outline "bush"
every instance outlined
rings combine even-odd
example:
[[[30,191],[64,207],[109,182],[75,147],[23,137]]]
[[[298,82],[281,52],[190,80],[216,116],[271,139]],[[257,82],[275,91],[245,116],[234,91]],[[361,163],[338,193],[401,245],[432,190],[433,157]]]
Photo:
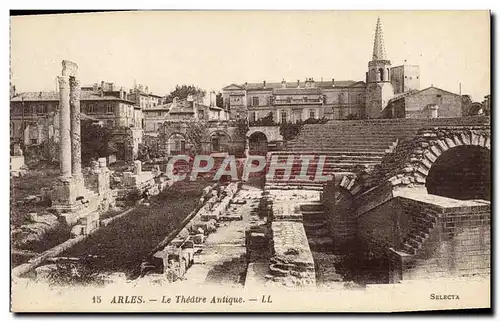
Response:
[[[273,118],[273,114],[272,112],[268,112],[270,113],[265,117],[252,122],[250,122],[250,126],[273,126],[277,125]]]

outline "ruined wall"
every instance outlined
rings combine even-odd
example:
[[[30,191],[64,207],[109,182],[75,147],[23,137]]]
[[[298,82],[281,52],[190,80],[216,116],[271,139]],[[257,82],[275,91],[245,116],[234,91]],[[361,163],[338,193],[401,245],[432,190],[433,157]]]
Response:
[[[403,237],[406,233],[408,229],[408,216],[403,210],[402,206],[398,198],[394,198],[369,211],[357,218],[357,237],[363,253],[368,254],[375,258],[381,258],[385,256],[386,250],[390,247],[397,247],[402,245]]]
[[[394,186],[407,186],[411,187],[419,185],[425,185],[427,176],[431,167],[437,159],[444,152],[457,146],[471,145],[490,149],[490,128],[489,124],[480,125],[482,121],[486,124],[487,120],[480,118],[470,120],[471,125],[467,127],[457,123],[459,119],[450,119],[449,124],[443,123],[440,127],[428,128],[424,128],[418,131],[417,135],[409,139],[401,140],[393,151],[385,155],[380,165],[376,166],[369,179],[364,182],[364,190],[374,187],[383,183],[389,182]]]
[[[405,102],[406,118],[428,118],[428,113],[425,108],[425,107],[431,104],[436,104],[439,106],[438,115],[440,117],[462,117],[462,99],[460,95],[455,94],[432,87],[431,88],[415,93],[404,98]]]
[[[435,213],[439,216],[434,228],[429,231],[429,235],[423,242],[421,247],[414,256],[407,257],[403,259],[393,260],[398,257],[393,255],[392,265],[396,265],[391,269],[400,271],[401,280],[473,275],[490,273],[490,259],[491,255],[490,236],[490,204],[476,204],[474,205],[448,208],[434,209]],[[403,197],[400,201],[409,217],[422,217],[422,213],[433,211],[428,205],[416,203]]]

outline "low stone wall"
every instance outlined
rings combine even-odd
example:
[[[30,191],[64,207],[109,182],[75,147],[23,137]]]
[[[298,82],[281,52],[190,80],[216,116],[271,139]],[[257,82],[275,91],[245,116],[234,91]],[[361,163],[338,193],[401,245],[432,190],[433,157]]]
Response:
[[[271,228],[272,234],[271,257],[269,263],[269,272],[267,285],[291,287],[316,287],[314,262],[302,221],[303,219],[300,209],[300,203],[296,202],[281,200],[274,200],[271,207],[272,217]]]
[[[490,230],[491,210],[489,201],[473,200],[464,201],[435,196],[402,196],[398,198],[407,216],[417,222],[418,226],[409,225],[410,229],[405,239],[406,244],[403,249],[396,247],[390,250],[389,254],[392,281],[415,279],[424,279],[446,277],[458,277],[490,274],[491,256],[491,241]],[[428,218],[435,218],[434,222],[427,222]],[[414,254],[407,255],[407,251],[413,251]],[[409,242],[411,247],[407,247]]]
[[[273,254],[269,264],[269,269],[271,276],[269,276],[269,284],[278,285],[289,287],[315,287],[315,275],[314,262],[302,222],[286,221],[277,221],[272,223],[273,241]]]
[[[153,257],[161,259],[163,263],[163,269],[166,279],[170,281],[174,281],[183,276],[192,264],[195,256],[194,248],[203,244],[209,234],[215,232],[218,227],[218,222],[225,213],[233,197],[237,192],[239,187],[238,183],[231,183],[217,191],[216,185],[207,187],[204,191],[199,203],[203,204],[194,216],[188,216],[185,225],[176,232],[168,236],[165,241],[166,246],[154,253]]]
[[[357,234],[362,250],[373,258],[381,260],[388,260],[388,269],[389,279],[392,283],[407,279],[421,279],[438,277],[461,276],[490,273],[490,202],[480,200],[459,200],[427,194],[423,190],[413,189],[401,189],[394,192],[394,197],[359,216]]]

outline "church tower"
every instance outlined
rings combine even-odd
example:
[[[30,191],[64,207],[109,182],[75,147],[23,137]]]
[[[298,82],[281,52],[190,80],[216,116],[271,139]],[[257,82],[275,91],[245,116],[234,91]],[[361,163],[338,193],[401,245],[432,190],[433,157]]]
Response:
[[[382,118],[382,110],[387,106],[388,102],[394,95],[394,90],[390,78],[390,71],[391,63],[387,58],[385,50],[382,28],[380,18],[378,18],[376,27],[372,59],[368,64],[368,71],[366,75],[367,86],[366,99],[366,118]]]

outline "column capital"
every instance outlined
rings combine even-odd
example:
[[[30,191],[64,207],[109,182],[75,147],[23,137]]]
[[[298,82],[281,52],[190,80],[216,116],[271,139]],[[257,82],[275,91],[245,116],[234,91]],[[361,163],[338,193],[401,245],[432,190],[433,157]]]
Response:
[[[71,88],[74,89],[78,89],[79,91],[81,83],[80,80],[73,76],[69,76],[69,83]]]
[[[63,60],[62,63],[62,75],[67,76],[76,76],[78,73],[78,65],[75,63],[71,61],[67,60]]]
[[[58,76],[57,78],[60,90],[65,89],[69,89],[69,76]]]
[[[80,85],[80,81],[74,77],[69,77],[70,97],[70,102],[73,103],[74,103],[80,100],[80,90],[81,92]]]

